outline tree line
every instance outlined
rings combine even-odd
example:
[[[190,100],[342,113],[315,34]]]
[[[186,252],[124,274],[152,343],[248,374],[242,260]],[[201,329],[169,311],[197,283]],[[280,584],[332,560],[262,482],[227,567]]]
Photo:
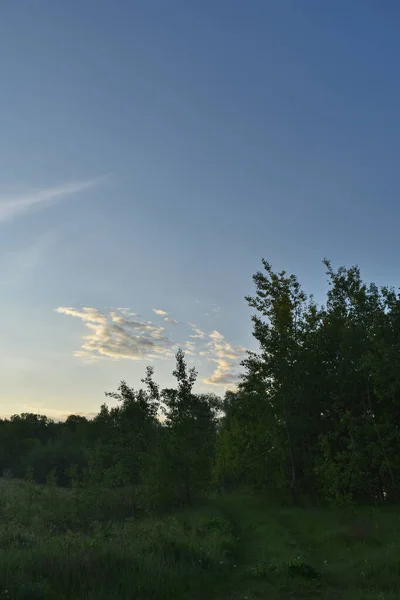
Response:
[[[213,490],[255,489],[297,504],[305,502],[365,503],[398,501],[400,485],[400,297],[393,288],[363,283],[358,267],[333,269],[329,260],[324,261],[329,285],[325,305],[318,306],[312,296],[306,296],[296,276],[276,271],[263,259],[263,269],[254,275],[255,294],[245,299],[255,312],[252,318],[254,337],[258,344],[258,352],[248,352],[243,364],[244,372],[234,390],[227,391],[223,399],[213,394],[195,393],[196,369],[188,369],[183,351],[177,351],[175,371],[176,387],[161,389],[155,381],[153,367],[148,367],[140,389],[134,389],[122,380],[117,392],[106,394],[118,402],[112,409],[104,403],[93,420],[73,414],[63,422],[55,422],[42,415],[22,414],[0,421],[0,473],[22,478],[28,470],[39,484],[51,477],[63,487],[77,480],[100,486],[134,486],[139,504],[148,510],[166,509],[190,503]]]

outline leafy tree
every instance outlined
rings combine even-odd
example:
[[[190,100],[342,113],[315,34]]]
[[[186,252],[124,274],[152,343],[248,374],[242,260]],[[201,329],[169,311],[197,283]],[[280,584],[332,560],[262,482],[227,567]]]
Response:
[[[247,298],[249,305],[258,311],[253,318],[253,334],[259,345],[259,353],[250,353],[244,362],[245,372],[236,394],[227,395],[225,416],[218,434],[215,473],[219,482],[260,486],[264,483],[271,490],[291,489],[294,502],[305,496],[322,499],[365,502],[397,498],[400,481],[397,457],[399,453],[400,347],[400,300],[393,290],[363,283],[358,267],[333,269],[329,260],[324,260],[329,284],[326,306],[317,307],[312,298],[307,298],[295,276],[274,272],[268,262],[263,260],[264,272],[255,273],[256,295]]]
[[[194,368],[188,369],[183,351],[179,350],[176,355],[176,367],[173,373],[177,381],[177,388],[165,388],[160,391],[152,379],[153,373],[149,369],[145,380],[150,396],[156,400],[165,417],[153,453],[149,458],[148,469],[145,475],[144,488],[147,499],[159,507],[174,504],[187,504],[206,491],[210,484],[212,467],[214,457],[217,415],[221,407],[220,399],[212,394],[194,394],[193,389],[197,375]]]

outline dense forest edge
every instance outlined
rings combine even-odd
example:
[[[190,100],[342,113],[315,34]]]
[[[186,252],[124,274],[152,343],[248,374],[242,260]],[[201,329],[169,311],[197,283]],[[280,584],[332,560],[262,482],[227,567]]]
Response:
[[[273,598],[396,598],[400,589],[400,562],[396,548],[386,538],[399,528],[397,511],[400,487],[400,297],[393,288],[363,283],[358,266],[334,270],[328,260],[324,260],[329,286],[325,305],[320,306],[304,292],[296,276],[274,271],[265,259],[262,270],[253,275],[255,294],[245,299],[254,310],[253,333],[259,351],[249,352],[243,363],[244,371],[235,389],[226,392],[225,397],[195,392],[196,370],[187,366],[183,350],[176,352],[175,388],[160,388],[149,365],[138,389],[122,381],[117,391],[105,395],[118,403],[111,409],[105,402],[93,420],[74,414],[59,423],[39,414],[23,414],[0,420],[0,598],[161,598],[234,597],[261,598],[268,587]],[[354,551],[354,543],[366,563],[347,572],[341,562],[342,580],[335,583],[333,547]],[[245,584],[244,571],[253,583]]]

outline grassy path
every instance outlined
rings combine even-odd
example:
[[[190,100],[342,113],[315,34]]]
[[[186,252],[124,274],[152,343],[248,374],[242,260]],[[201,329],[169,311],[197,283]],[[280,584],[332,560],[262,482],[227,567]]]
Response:
[[[238,542],[238,563],[230,580],[225,583],[225,590],[214,597],[219,600],[224,600],[228,598],[254,600],[259,598],[275,600],[296,598],[300,599],[321,597],[321,582],[308,576],[300,576],[291,569],[290,565],[295,563],[298,556],[304,557],[306,553],[304,544],[300,538],[292,533],[279,518],[279,509],[266,506],[262,498],[245,497],[239,498],[228,498],[220,501],[220,508],[233,524],[240,538]]]
[[[357,516],[346,516],[340,511],[297,509],[289,509],[267,506],[262,498],[243,497],[220,499],[220,508],[233,524],[240,539],[238,543],[238,563],[231,576],[211,598],[215,600],[258,600],[301,600],[317,598],[329,600],[398,600],[400,596],[400,550],[397,536],[400,528],[400,519],[397,513],[364,511]]]

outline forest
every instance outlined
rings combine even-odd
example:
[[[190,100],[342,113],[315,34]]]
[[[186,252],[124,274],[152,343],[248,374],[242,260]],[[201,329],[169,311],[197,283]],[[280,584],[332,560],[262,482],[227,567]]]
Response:
[[[196,598],[205,596],[217,598],[396,598],[400,589],[400,561],[397,547],[377,536],[375,529],[397,530],[400,478],[400,298],[395,289],[364,283],[358,266],[334,270],[329,260],[323,260],[329,284],[325,304],[320,306],[302,288],[296,276],[274,271],[269,261],[262,260],[262,269],[253,276],[254,293],[245,299],[254,312],[251,323],[258,350],[247,354],[237,386],[223,396],[195,392],[197,370],[188,367],[183,350],[177,351],[174,388],[160,388],[153,367],[148,366],[138,388],[122,380],[117,391],[105,394],[117,404],[110,408],[105,402],[92,420],[76,414],[59,423],[39,414],[21,414],[0,420],[0,518],[0,598]],[[318,538],[332,521],[340,524],[343,540],[338,552],[359,547],[380,557],[387,542],[392,549],[389,579],[378,580],[374,564],[351,567],[346,584],[334,581],[338,571],[324,573],[320,545],[329,554],[330,541]],[[126,562],[109,530],[118,526],[125,543],[128,528],[139,547],[131,548]],[[247,590],[220,573],[229,563],[231,569],[253,570]],[[271,557],[282,542],[289,554],[277,565]],[[307,549],[298,554],[301,536],[309,536]],[[50,552],[62,562],[48,570]],[[275,549],[265,550],[265,539],[272,539]],[[261,558],[262,564],[249,558],[256,549]],[[70,566],[79,549],[82,562]],[[87,546],[96,565],[87,562]],[[69,572],[64,562],[70,546]],[[54,550],[57,539],[65,552]],[[306,534],[304,522],[315,535]],[[92,540],[100,540],[97,551]],[[95,581],[88,573],[97,572]]]

